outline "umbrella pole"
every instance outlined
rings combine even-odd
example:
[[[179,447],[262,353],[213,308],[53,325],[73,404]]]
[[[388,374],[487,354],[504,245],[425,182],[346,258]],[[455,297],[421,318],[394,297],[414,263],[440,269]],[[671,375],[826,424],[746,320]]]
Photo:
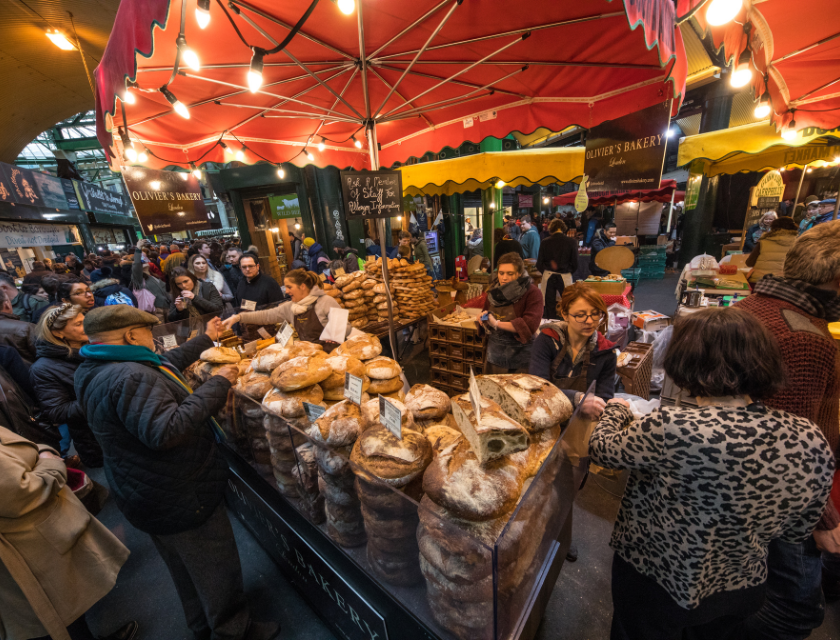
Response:
[[[801,190],[805,175],[806,174],[808,165],[802,167],[801,175],[793,205],[794,212],[797,204],[798,204]]]
[[[676,191],[676,187],[673,193],[672,191],[672,196],[669,209],[668,219],[667,223],[666,234],[670,234],[672,218],[674,203]]]

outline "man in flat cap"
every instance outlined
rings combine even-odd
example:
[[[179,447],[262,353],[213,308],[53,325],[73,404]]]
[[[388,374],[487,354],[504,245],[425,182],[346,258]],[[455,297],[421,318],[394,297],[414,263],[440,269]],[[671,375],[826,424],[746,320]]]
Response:
[[[218,317],[209,322],[205,333],[162,355],[155,354],[151,327],[159,322],[155,316],[124,304],[93,309],[85,318],[84,329],[91,342],[80,351],[85,360],[75,372],[75,390],[103,452],[105,472],[117,506],[134,527],[149,534],[173,577],[189,626],[197,640],[268,640],[279,635],[279,624],[252,622],[244,594],[242,573],[237,548],[223,500],[228,474],[227,466],[218,449],[210,419],[224,407],[230,387],[237,380],[237,365],[226,365],[193,393],[180,372],[198,359],[203,351],[212,347],[222,328]]]

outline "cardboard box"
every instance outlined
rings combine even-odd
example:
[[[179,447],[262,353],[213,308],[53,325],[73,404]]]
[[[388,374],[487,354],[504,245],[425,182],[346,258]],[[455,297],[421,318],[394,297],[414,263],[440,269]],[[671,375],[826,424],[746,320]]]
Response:
[[[638,246],[638,238],[635,236],[616,236],[615,241],[616,246],[631,246],[635,247]]]
[[[589,286],[601,295],[622,295],[627,287],[627,281],[584,281],[585,284]]]
[[[646,331],[658,331],[672,324],[672,318],[658,312],[651,310],[634,312],[632,316],[633,325],[637,328]]]

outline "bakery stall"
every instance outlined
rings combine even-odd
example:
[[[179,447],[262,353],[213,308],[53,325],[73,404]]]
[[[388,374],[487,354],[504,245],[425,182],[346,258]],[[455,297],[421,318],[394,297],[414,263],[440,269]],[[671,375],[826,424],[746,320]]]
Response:
[[[194,389],[225,364],[237,363],[241,374],[218,421],[218,439],[231,468],[228,496],[229,506],[338,637],[363,640],[394,638],[456,640],[533,638],[569,547],[571,506],[586,471],[587,424],[574,415],[566,396],[547,381],[528,375],[476,376],[470,393],[453,394],[426,384],[407,385],[398,362],[383,355],[378,337],[358,330],[328,356],[318,344],[292,341],[282,329],[277,337],[244,345],[230,333],[183,373]],[[183,341],[165,336],[196,336],[203,331],[201,323],[169,323],[155,328],[156,345],[162,353]]]

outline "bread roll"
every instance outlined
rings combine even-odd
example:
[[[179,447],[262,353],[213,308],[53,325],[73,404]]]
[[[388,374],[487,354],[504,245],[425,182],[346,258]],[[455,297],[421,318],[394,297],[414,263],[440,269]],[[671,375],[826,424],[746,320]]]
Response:
[[[228,347],[213,347],[204,351],[200,355],[200,360],[204,362],[208,362],[216,364],[235,364],[240,362],[241,357],[236,350]]]
[[[269,390],[273,389],[269,376],[252,371],[250,371],[238,378],[235,387],[236,391],[256,400],[261,400]]]
[[[435,420],[440,419],[450,412],[450,399],[445,392],[439,390],[424,384],[416,384],[411,388],[406,396],[406,405],[411,412],[416,420]]]
[[[539,377],[527,374],[501,374],[499,375],[483,375],[476,378],[477,383],[483,397],[489,398],[499,404],[503,412],[532,432],[550,428],[568,420],[573,412],[573,407],[567,396],[554,385]]]
[[[349,284],[353,282],[354,278],[352,274],[345,274],[339,276],[335,278],[335,286],[342,289]]]
[[[527,430],[501,411],[499,405],[489,399],[481,398],[481,419],[478,423],[468,396],[465,394],[452,400],[452,412],[462,434],[466,437],[481,463],[527,449],[530,444],[530,440]]]
[[[399,376],[402,370],[399,364],[393,359],[383,356],[379,356],[369,360],[365,364],[365,372],[372,380],[387,380]]]
[[[293,391],[314,385],[328,378],[332,374],[332,369],[326,362],[326,358],[316,358],[301,356],[285,362],[276,368],[271,374],[271,380],[273,385],[282,391]]]
[[[380,426],[379,399],[380,398],[376,397],[362,404],[362,409],[370,426]],[[392,404],[401,411],[401,429],[407,429],[416,430],[414,421],[410,413],[400,401],[393,399],[388,399]]]
[[[331,447],[339,447],[352,445],[367,426],[367,422],[360,408],[346,399],[328,408],[326,412],[319,418],[309,432],[311,438],[317,443],[321,443]]]

